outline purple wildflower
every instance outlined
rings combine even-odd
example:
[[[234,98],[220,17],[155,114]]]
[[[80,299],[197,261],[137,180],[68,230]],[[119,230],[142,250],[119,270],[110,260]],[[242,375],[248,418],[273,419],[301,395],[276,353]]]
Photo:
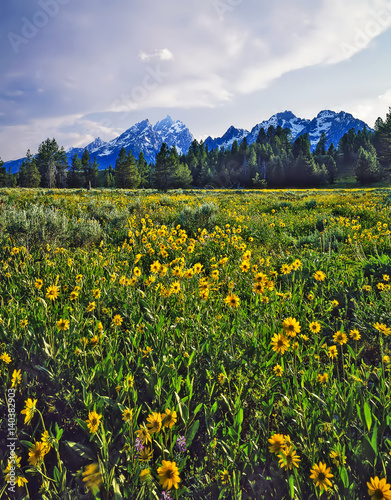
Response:
[[[177,449],[178,447],[179,452],[185,452],[187,451],[186,442],[185,436],[179,436],[177,439],[176,443]]]
[[[137,437],[136,438],[134,446],[135,450],[135,451],[139,453],[140,452],[144,450],[144,447],[141,439]]]
[[[162,492],[162,496],[160,500],[172,500],[172,498],[169,493],[168,493],[164,491]]]

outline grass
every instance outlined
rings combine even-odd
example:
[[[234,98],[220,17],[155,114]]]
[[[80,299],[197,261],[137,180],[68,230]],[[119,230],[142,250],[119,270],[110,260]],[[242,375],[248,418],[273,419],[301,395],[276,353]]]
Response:
[[[368,482],[383,478],[391,482],[391,317],[391,235],[390,191],[384,187],[367,190],[177,191],[164,195],[151,191],[94,191],[0,190],[0,361],[1,395],[0,498],[74,499],[78,498],[309,499],[322,497],[345,500],[368,498]],[[13,404],[16,417],[15,441],[10,441]],[[8,443],[15,443],[16,457],[11,455]],[[14,466],[15,488],[9,475]]]

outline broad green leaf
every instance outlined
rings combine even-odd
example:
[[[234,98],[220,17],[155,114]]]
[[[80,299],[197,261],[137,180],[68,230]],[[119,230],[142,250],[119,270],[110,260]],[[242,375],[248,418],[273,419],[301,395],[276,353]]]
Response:
[[[364,404],[364,412],[365,420],[368,430],[369,431],[370,431],[372,424],[372,416],[370,407],[367,401],[365,401]]]
[[[199,412],[203,405],[201,402],[195,409],[193,413],[193,417],[194,416]]]
[[[378,427],[376,423],[374,424],[373,433],[370,442],[373,450],[376,456],[378,455]]]
[[[240,431],[244,416],[243,408],[241,408],[237,414],[235,418],[235,425],[238,429],[239,427],[239,433]]]
[[[186,434],[186,444],[188,448],[189,448],[192,443],[193,440],[198,429],[200,424],[199,420],[196,420],[191,426],[188,430]]]
[[[348,474],[345,467],[341,467],[340,469],[340,473],[343,484],[345,488],[348,488],[349,484],[349,479]]]
[[[294,477],[295,476],[291,475],[289,477],[289,490],[291,499],[294,499],[295,495],[294,488]]]
[[[56,482],[56,483],[60,484],[61,478],[60,472],[59,471],[57,467],[55,466],[54,465],[53,471],[53,475],[54,479]]]

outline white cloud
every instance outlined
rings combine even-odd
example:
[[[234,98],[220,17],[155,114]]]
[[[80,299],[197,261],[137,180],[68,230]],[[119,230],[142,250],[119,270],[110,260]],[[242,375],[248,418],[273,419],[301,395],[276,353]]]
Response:
[[[144,61],[148,61],[158,59],[156,60],[168,61],[174,59],[174,57],[171,51],[166,48],[162,48],[164,49],[156,49],[151,53],[147,53],[143,51],[141,51],[139,55],[141,60]]]
[[[383,101],[387,104],[391,106],[391,89],[389,89],[383,94],[379,96],[379,99]]]
[[[284,7],[280,3],[270,22],[273,31],[268,36],[268,41],[270,48],[269,54],[264,57],[256,58],[256,51],[252,49],[253,59],[253,64],[242,68],[241,74],[236,83],[236,91],[243,93],[250,93],[269,86],[272,81],[291,71],[321,64],[335,64],[349,59],[369,46],[374,39],[388,29],[391,25],[391,2],[383,0],[377,0],[373,2],[366,0],[347,0],[343,3],[338,0],[324,0],[321,8],[313,11],[303,18],[301,10],[295,10],[293,5]],[[278,40],[278,51],[273,48],[273,40]]]

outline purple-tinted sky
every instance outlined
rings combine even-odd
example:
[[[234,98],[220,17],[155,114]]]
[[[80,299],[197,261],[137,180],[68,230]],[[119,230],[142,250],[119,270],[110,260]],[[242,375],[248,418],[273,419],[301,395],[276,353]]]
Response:
[[[65,147],[86,145],[98,136],[109,141],[138,121],[148,118],[153,122],[169,114],[185,123],[197,138],[222,135],[231,124],[248,129],[277,112],[287,109],[304,118],[313,118],[321,109],[344,110],[372,125],[378,116],[384,117],[391,103],[391,67],[389,63],[391,44],[391,0],[278,0],[274,2],[257,0],[2,0],[0,22],[0,156],[5,161],[24,156],[29,147],[34,154],[41,141],[54,136],[59,144]]]

